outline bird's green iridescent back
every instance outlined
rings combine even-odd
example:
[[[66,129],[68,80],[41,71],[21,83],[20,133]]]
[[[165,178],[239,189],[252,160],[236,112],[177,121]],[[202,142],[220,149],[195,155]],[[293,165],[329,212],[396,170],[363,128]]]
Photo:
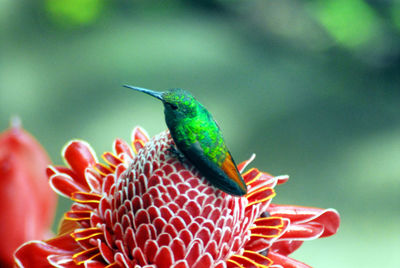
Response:
[[[178,146],[178,148],[187,149],[194,143],[199,142],[202,149],[207,158],[219,166],[221,166],[225,159],[228,150],[225,144],[219,127],[210,114],[200,103],[190,96],[180,96],[181,99],[178,100],[177,104],[181,103],[184,104],[187,110],[182,118],[168,118],[166,113],[167,124]]]

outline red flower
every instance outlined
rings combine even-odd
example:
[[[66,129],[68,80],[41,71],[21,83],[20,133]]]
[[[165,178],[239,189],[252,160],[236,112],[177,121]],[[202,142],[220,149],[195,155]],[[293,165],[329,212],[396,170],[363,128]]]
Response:
[[[58,236],[48,241],[33,241],[22,245],[15,254],[15,260],[19,267],[152,267],[156,268],[173,267],[177,268],[226,267],[309,267],[287,256],[305,241],[334,234],[339,226],[339,214],[333,209],[325,210],[314,208],[274,205],[271,201],[275,194],[274,186],[287,181],[287,176],[274,177],[253,168],[242,174],[248,187],[248,194],[242,197],[231,196],[211,186],[189,162],[182,163],[172,156],[168,150],[173,142],[168,132],[164,132],[150,140],[144,130],[137,128],[132,133],[133,151],[124,141],[117,139],[114,143],[114,153],[107,152],[102,155],[107,165],[99,163],[89,145],[82,141],[72,141],[64,148],[63,155],[70,167],[51,167],[48,171],[51,186],[60,194],[70,198],[75,202],[65,215]],[[242,173],[251,159],[237,166]]]
[[[37,141],[20,127],[18,122],[14,121],[14,125],[8,130],[0,134],[0,205],[1,209],[0,218],[0,267],[12,267],[13,263],[13,253],[20,244],[26,241],[34,239],[43,239],[48,232],[55,211],[56,203],[56,196],[49,187],[46,176],[46,167],[51,163],[46,153]]]

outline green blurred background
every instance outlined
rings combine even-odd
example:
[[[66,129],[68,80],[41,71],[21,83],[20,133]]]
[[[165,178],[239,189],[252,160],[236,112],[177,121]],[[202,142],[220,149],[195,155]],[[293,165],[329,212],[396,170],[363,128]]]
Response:
[[[152,136],[166,129],[160,102],[120,86],[125,83],[157,90],[174,87],[189,89],[214,115],[237,162],[245,160],[254,152],[258,155],[253,165],[272,174],[291,174],[288,184],[278,187],[275,202],[337,209],[341,213],[342,222],[337,236],[305,243],[293,256],[315,267],[400,267],[399,197],[400,183],[400,1],[330,0],[326,1],[266,0],[230,1],[224,0],[146,1],[65,0],[30,1],[0,0],[0,129],[7,129],[11,115],[19,115],[24,125],[47,149],[54,163],[63,164],[59,151],[72,137],[87,140],[99,154],[110,149],[114,138],[119,137],[129,140],[131,128],[141,124]],[[69,201],[60,197],[58,217],[68,208]]]

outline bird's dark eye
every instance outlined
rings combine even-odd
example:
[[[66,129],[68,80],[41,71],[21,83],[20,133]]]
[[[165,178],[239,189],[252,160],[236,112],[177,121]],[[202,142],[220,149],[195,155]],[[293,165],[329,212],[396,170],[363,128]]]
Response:
[[[178,108],[178,106],[174,104],[170,103],[169,102],[169,105],[173,110],[177,110]]]

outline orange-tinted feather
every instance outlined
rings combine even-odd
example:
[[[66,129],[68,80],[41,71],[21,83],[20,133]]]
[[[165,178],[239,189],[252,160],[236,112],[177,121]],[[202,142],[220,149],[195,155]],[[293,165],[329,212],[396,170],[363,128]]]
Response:
[[[223,163],[222,164],[221,168],[228,176],[231,179],[243,190],[246,191],[246,186],[238,171],[236,166],[232,159],[232,158],[229,152],[227,152],[226,155],[226,157]]]

